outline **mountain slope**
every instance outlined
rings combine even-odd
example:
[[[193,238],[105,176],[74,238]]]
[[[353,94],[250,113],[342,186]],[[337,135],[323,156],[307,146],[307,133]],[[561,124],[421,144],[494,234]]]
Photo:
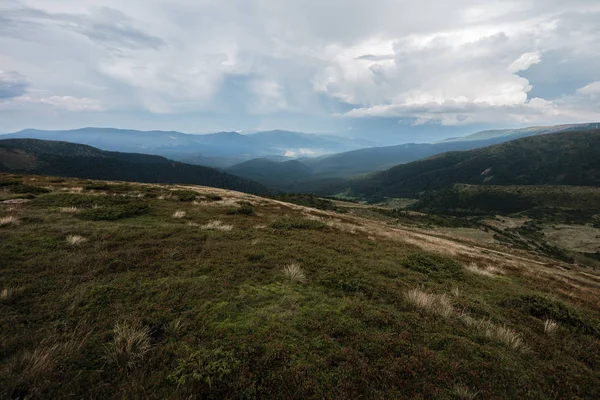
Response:
[[[94,179],[117,180],[156,183],[186,183],[210,186],[259,194],[270,193],[269,189],[257,183],[211,168],[180,163],[158,156],[130,153],[106,152],[90,146],[71,143],[30,139],[0,139],[0,171],[22,172]]]
[[[525,138],[476,150],[444,153],[426,159],[395,167],[362,179],[355,180],[350,187],[354,194],[370,198],[377,197],[395,197],[414,196],[421,192],[446,188],[456,183],[502,185],[565,185],[596,186],[600,185],[600,130],[593,131],[552,134]]]
[[[307,166],[296,160],[292,160],[283,162],[279,162],[267,159],[254,159],[236,165],[227,169],[228,173],[259,182],[265,185],[282,190],[288,190],[294,187],[299,181],[303,181],[311,178],[312,172]]]
[[[322,176],[329,176],[346,177],[390,168],[396,165],[410,162],[434,155],[450,151],[469,150],[505,142],[523,137],[548,133],[558,133],[576,130],[586,130],[595,128],[598,124],[591,124],[565,125],[539,128],[527,128],[515,130],[481,132],[463,138],[461,137],[437,143],[407,144],[392,146],[368,148],[310,159],[303,159],[303,162],[313,170],[315,174]]]
[[[0,328],[3,336],[0,357],[0,398],[57,399],[280,399],[600,399],[600,289],[598,272],[536,253],[495,244],[453,239],[437,229],[399,226],[391,219],[374,219],[314,209],[236,192],[189,185],[101,184],[74,179],[0,174]],[[167,196],[174,189],[195,192],[196,203]],[[17,202],[11,186],[30,191],[31,201]],[[115,215],[104,211],[136,206],[140,213]]]

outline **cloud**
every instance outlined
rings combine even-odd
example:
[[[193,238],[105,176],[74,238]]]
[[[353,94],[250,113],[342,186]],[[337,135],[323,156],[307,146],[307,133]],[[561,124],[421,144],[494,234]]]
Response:
[[[150,2],[143,0],[4,0],[0,6],[0,70],[17,71],[27,78],[28,86],[14,86],[8,100],[24,110],[10,122],[15,126],[28,124],[34,112],[29,107],[45,106],[67,111],[94,110],[98,115],[118,109],[120,114],[111,123],[164,123],[163,127],[186,130],[207,130],[206,120],[221,120],[223,128],[251,130],[288,121],[291,114],[317,132],[321,127],[346,129],[350,118],[363,118],[374,115],[389,119],[406,118],[418,124],[435,122],[447,125],[530,123],[529,121],[588,119],[598,115],[598,100],[582,85],[599,80],[600,52],[597,42],[600,32],[600,3],[596,0],[528,0],[518,1],[491,0],[484,3],[478,0],[370,0],[229,0],[158,0]],[[37,101],[16,101],[24,94]],[[70,121],[62,114],[56,126]],[[543,82],[544,90],[535,91],[537,82]],[[560,69],[551,66],[565,59]],[[42,89],[43,98],[32,95]]]
[[[515,73],[529,69],[532,65],[537,64],[541,62],[541,55],[539,51],[531,52],[523,54],[508,67],[508,72]]]
[[[96,99],[84,98],[78,98],[70,96],[50,96],[52,97],[37,99],[39,100],[29,100],[31,101],[38,102],[43,104],[47,104],[55,107],[69,111],[103,111],[104,107],[102,106],[100,101]]]
[[[595,81],[577,90],[577,93],[581,95],[588,96],[600,96],[600,81]]]
[[[22,75],[17,72],[13,71],[4,71],[0,70],[0,99],[7,99],[17,97],[23,95],[26,91],[30,84],[26,78]]]

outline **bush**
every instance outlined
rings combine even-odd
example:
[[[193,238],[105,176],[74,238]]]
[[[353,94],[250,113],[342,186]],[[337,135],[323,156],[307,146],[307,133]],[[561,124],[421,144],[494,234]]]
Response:
[[[505,307],[516,309],[524,313],[543,320],[550,319],[585,333],[600,337],[600,322],[589,317],[559,301],[553,301],[539,295],[525,295],[507,300],[502,303]]]
[[[206,194],[205,197],[207,200],[212,201],[221,201],[222,199],[222,197],[218,195],[212,194]]]
[[[198,195],[198,193],[194,191],[188,190],[176,190],[171,192],[172,195],[176,197],[179,201],[184,202],[190,202],[194,200],[195,200]]]
[[[190,354],[188,358],[179,364],[169,376],[168,379],[186,392],[218,391],[226,386],[232,375],[238,370],[241,365],[240,360],[236,358],[233,352],[224,350],[222,348],[210,349],[202,349]]]
[[[238,208],[232,209],[227,210],[226,214],[231,215],[247,215],[249,216],[254,215],[254,211],[252,207],[252,206],[245,205],[243,206]]]
[[[429,275],[440,278],[461,278],[463,275],[463,269],[462,265],[453,259],[436,253],[419,252],[408,255],[402,264],[407,268],[413,270]]]
[[[146,213],[149,209],[148,205],[140,202],[138,203],[133,203],[104,207],[92,208],[84,210],[76,215],[78,217],[85,220],[93,220],[97,221],[102,220],[109,221],[116,220],[139,215]]]
[[[60,193],[56,194],[50,194],[37,197],[32,203],[34,206],[63,208],[66,207],[76,207],[82,210],[76,216],[86,220],[116,220],[142,214],[149,210],[148,205],[141,200],[126,197],[108,196],[98,196],[86,194],[79,194]]]
[[[19,183],[14,184],[6,185],[6,190],[11,193],[16,194],[40,194],[49,193],[50,190],[40,187],[32,186]]]
[[[298,218],[283,218],[273,221],[270,226],[273,228],[282,230],[301,229],[305,229],[314,230],[325,229],[329,226],[322,222],[313,220]]]

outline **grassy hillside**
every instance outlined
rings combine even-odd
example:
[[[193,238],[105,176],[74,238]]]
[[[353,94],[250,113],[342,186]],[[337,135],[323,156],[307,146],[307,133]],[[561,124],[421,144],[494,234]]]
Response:
[[[394,197],[407,197],[414,196],[422,192],[446,188],[456,183],[499,185],[565,185],[600,186],[600,130],[555,134],[530,137],[480,149],[461,152],[449,152],[404,165],[400,165],[383,172],[354,181],[350,187],[353,194],[369,198]]]
[[[220,170],[180,163],[158,156],[130,153],[106,152],[90,146],[71,143],[29,139],[0,139],[0,171],[9,172],[22,172],[82,178],[131,181],[154,183],[184,183],[205,185],[258,194],[266,194],[272,191],[258,183],[228,174]]]
[[[153,185],[0,174],[0,398],[215,398],[341,398],[425,398],[448,399],[495,398],[598,398],[600,394],[600,277],[596,272],[527,251],[450,239],[433,230],[403,227],[381,220],[312,209],[250,195],[199,186]]]

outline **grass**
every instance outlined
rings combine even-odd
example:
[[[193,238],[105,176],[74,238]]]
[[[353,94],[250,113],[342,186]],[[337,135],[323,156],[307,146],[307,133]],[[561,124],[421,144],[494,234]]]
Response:
[[[294,282],[302,283],[306,283],[307,281],[306,277],[304,273],[299,265],[295,263],[287,264],[283,269],[284,275],[290,280]]]
[[[132,323],[124,322],[118,322],[113,329],[113,340],[106,348],[107,357],[113,362],[121,368],[131,369],[140,365],[151,350],[150,335],[148,326],[140,326],[139,322]]]
[[[186,216],[186,212],[181,210],[178,210],[174,212],[172,216],[174,218],[180,219]]]
[[[544,328],[543,326],[544,333],[548,334],[552,334],[553,333],[558,329],[559,325],[557,322],[550,319],[545,319],[544,322]]]
[[[463,400],[473,400],[477,398],[478,392],[471,389],[467,386],[458,384],[454,388],[454,393],[456,397],[457,398]]]
[[[207,398],[287,398],[291,399],[352,398],[592,398],[600,397],[597,272],[499,245],[482,248],[437,238],[435,230],[408,230],[383,220],[311,209],[314,220],[306,219],[306,209],[240,193],[197,187],[196,202],[160,197],[189,186],[102,183],[94,192],[66,193],[65,189],[95,186],[94,181],[37,177],[35,182],[25,175],[19,178],[24,185],[48,187],[51,193],[39,193],[27,204],[0,204],[0,215],[13,215],[20,223],[0,230],[0,290],[0,337],[0,398]],[[126,203],[143,204],[148,211],[116,220],[81,219],[84,210],[114,208]],[[490,280],[466,271],[470,263],[502,269],[502,277]],[[240,206],[251,201],[254,215],[228,214],[229,207]],[[79,245],[66,244],[67,235],[77,235],[89,240]],[[550,335],[543,330],[547,318],[561,326]],[[186,212],[185,223],[172,215],[178,211]],[[77,207],[78,213],[61,212],[61,207]],[[206,201],[208,195],[219,196],[220,200]],[[0,181],[15,177],[0,174]]]
[[[68,235],[66,239],[67,244],[71,246],[77,246],[82,244],[88,241],[89,240],[79,235]]]
[[[218,220],[213,220],[207,223],[208,224],[201,225],[201,229],[206,230],[230,231],[233,229],[233,225],[224,224],[222,221]]]
[[[408,302],[416,307],[446,318],[447,318],[455,314],[455,311],[449,298],[445,295],[439,295],[431,294],[419,289],[414,288],[405,293],[405,298]]]
[[[0,226],[4,226],[15,225],[17,224],[19,220],[16,217],[12,216],[7,216],[5,217],[0,217]]]
[[[490,278],[496,277],[497,275],[502,274],[502,270],[494,266],[486,266],[481,268],[475,263],[471,263],[464,268],[469,272],[478,275]]]

